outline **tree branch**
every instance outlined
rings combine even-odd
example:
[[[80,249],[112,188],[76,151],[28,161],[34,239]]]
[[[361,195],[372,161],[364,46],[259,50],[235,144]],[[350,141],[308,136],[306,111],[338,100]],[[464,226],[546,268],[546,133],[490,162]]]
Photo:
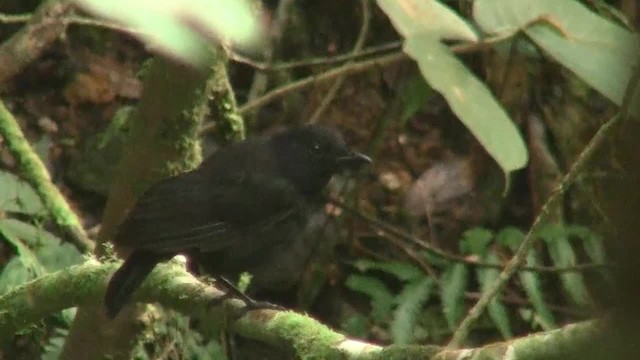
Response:
[[[35,190],[39,196],[45,208],[56,224],[65,234],[67,239],[78,248],[80,252],[87,253],[91,251],[94,245],[87,235],[78,216],[73,211],[57,187],[52,183],[50,175],[44,164],[32,148],[14,117],[0,100],[0,135],[4,138],[9,150],[16,159],[22,176]]]
[[[34,60],[38,58],[45,50],[63,34],[66,29],[68,24],[64,19],[74,10],[74,2],[69,0],[48,0],[39,6],[38,8],[30,18],[26,25],[10,38],[0,45],[0,86],[6,83]]]
[[[535,334],[510,341],[491,344],[480,348],[460,350],[445,350],[437,346],[421,345],[394,345],[384,347],[349,338],[334,331],[310,317],[290,311],[253,310],[227,326],[230,330],[241,336],[257,340],[277,347],[294,349],[299,359],[351,359],[355,360],[400,359],[459,359],[501,359],[504,354],[524,355],[521,359],[562,359],[569,355],[573,358],[581,354],[593,354],[594,348],[604,351],[602,340],[610,340],[603,337],[606,321],[584,322],[545,333]],[[92,259],[83,264],[41,277],[0,296],[0,340],[5,340],[22,328],[60,310],[76,306],[102,306],[105,285],[111,274],[121,264],[117,262],[102,263]],[[205,319],[216,326],[223,326],[225,320],[237,315],[244,305],[239,299],[227,300],[221,304],[216,301],[224,294],[211,285],[201,282],[174,261],[157,266],[132,298],[135,302],[155,302],[184,314]]]

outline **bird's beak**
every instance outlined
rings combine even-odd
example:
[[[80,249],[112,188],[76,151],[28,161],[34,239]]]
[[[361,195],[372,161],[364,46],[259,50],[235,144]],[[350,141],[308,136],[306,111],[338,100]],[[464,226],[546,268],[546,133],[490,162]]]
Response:
[[[364,154],[356,152],[352,152],[345,156],[339,157],[337,160],[338,165],[343,169],[356,170],[363,166],[372,162],[371,158]]]

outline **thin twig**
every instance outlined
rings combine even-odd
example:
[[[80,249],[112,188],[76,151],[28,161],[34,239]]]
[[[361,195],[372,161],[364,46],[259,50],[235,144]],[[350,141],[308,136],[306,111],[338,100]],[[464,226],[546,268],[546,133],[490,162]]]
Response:
[[[410,60],[405,53],[399,51],[393,53],[363,61],[346,64],[328,71],[319,74],[315,74],[305,78],[275,89],[252,101],[240,106],[239,111],[243,114],[256,108],[261,107],[279,98],[292,92],[300,90],[309,86],[331,80],[339,76],[346,75],[350,75],[366,71],[374,67],[384,67],[400,61]]]
[[[333,100],[344,82],[346,75],[343,75],[336,78],[330,89],[329,89],[318,107],[309,119],[308,123],[312,124],[317,122],[322,114]],[[370,19],[370,10],[368,0],[360,0],[362,12],[362,22],[358,36],[352,51],[354,55],[360,52],[362,49],[366,40],[367,35],[369,31]],[[349,61],[347,64],[351,63],[353,61]]]
[[[417,254],[412,249],[402,242],[394,239],[389,239],[390,243],[395,246],[403,252],[422,269],[429,277],[435,281],[440,285],[439,277],[436,271]]]
[[[292,92],[300,90],[311,85],[320,83],[331,80],[337,77],[351,75],[366,71],[376,67],[383,67],[391,65],[401,61],[412,60],[402,51],[392,52],[392,53],[379,56],[366,60],[346,64],[319,74],[315,74],[275,89],[267,93],[263,96],[252,101],[246,103],[239,108],[240,113],[245,113],[254,109],[265,105],[279,98]],[[451,51],[458,54],[468,53],[480,50],[505,40],[514,34],[514,32],[509,32],[488,38],[481,42],[455,45],[451,47]]]
[[[349,61],[353,61],[366,56],[369,56],[393,50],[399,50],[401,47],[403,42],[399,40],[394,41],[375,46],[368,47],[356,53],[352,52],[347,53],[330,57],[321,57],[275,64],[266,70],[273,71],[285,70],[298,67],[326,65]]]
[[[299,67],[327,65],[354,60],[369,56],[387,52],[393,50],[399,50],[404,42],[397,40],[366,48],[355,54],[352,52],[335,56],[311,58],[271,64],[265,62],[261,62],[244,56],[229,49],[229,58],[234,61],[248,65],[259,71],[278,71],[287,70]]]
[[[444,251],[415,236],[395,227],[395,226],[373,217],[362,213],[338,200],[330,199],[329,202],[339,207],[349,214],[382,231],[405,241],[411,242],[434,255],[451,262],[463,263],[471,266],[487,268],[504,269],[504,265],[482,262]],[[573,272],[582,272],[590,270],[596,270],[608,268],[611,264],[588,263],[571,266],[562,267],[542,266],[522,266],[517,269],[521,272],[552,273]]]

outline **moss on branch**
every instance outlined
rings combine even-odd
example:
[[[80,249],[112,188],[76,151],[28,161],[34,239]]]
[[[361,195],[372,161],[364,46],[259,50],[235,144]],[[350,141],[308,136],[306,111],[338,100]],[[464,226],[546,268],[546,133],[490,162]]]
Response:
[[[501,359],[507,357],[515,359],[550,359],[587,358],[591,355],[604,356],[616,348],[624,338],[609,336],[604,321],[579,323],[546,333],[535,334],[505,342],[497,343],[474,349],[446,350],[436,346],[406,345],[395,345],[384,347],[348,338],[311,318],[291,311],[255,310],[248,313],[229,325],[230,329],[239,335],[283,348],[294,349],[299,359],[361,359],[365,360],[432,359]],[[95,260],[89,260],[84,264],[46,275],[0,296],[0,340],[5,340],[22,328],[62,309],[80,305],[101,307],[106,283],[110,275],[120,264],[115,262],[101,263]],[[217,306],[215,300],[224,294],[211,285],[201,282],[174,262],[158,266],[135,294],[134,301],[143,302],[156,302],[185,314],[208,319],[214,326],[223,324],[224,319],[233,318],[242,309],[243,303],[238,300],[228,300]]]
[[[57,187],[52,183],[50,175],[42,161],[35,152],[24,135],[15,118],[0,100],[0,134],[4,139],[9,150],[16,159],[22,177],[35,189],[48,213],[56,224],[66,234],[66,238],[85,254],[93,249],[93,243],[88,237],[79,218],[71,208]]]

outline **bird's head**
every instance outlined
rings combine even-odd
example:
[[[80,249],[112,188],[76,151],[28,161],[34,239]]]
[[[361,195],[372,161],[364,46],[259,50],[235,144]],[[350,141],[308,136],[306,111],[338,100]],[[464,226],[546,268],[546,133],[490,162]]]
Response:
[[[333,175],[347,170],[356,170],[362,166],[371,162],[370,158],[363,154],[350,150],[345,143],[340,133],[332,129],[318,125],[308,125],[287,130],[273,136],[269,141],[276,155],[281,175],[291,182],[303,195],[312,196],[317,195],[327,184]]]

